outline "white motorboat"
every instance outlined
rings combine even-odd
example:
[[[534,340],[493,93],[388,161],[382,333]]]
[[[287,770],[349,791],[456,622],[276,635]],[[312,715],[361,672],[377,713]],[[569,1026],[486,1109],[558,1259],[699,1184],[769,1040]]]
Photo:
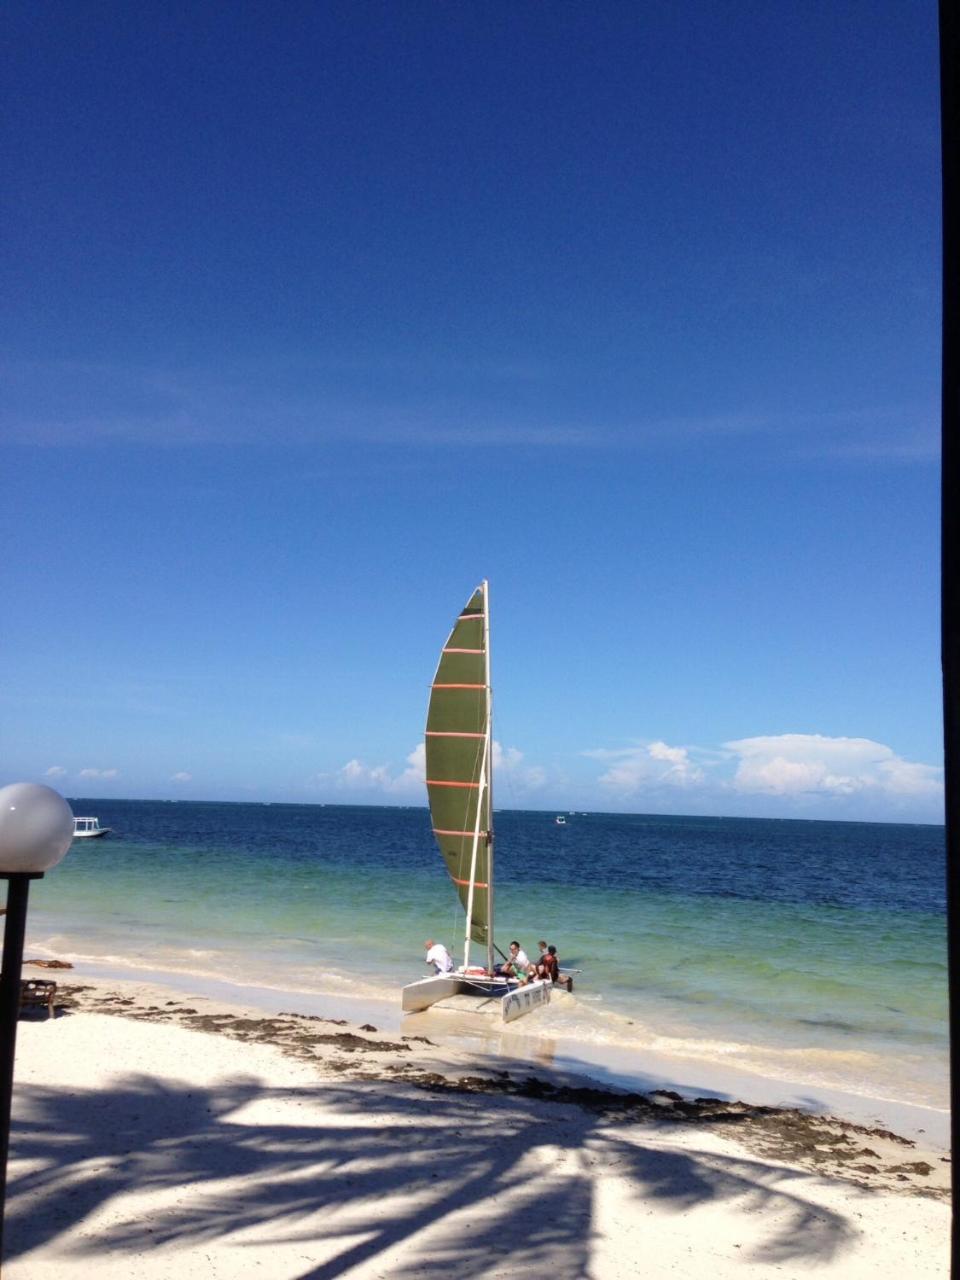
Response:
[[[108,835],[112,829],[107,827],[101,827],[97,817],[83,816],[85,817],[74,817],[74,839],[81,838],[94,838]]]

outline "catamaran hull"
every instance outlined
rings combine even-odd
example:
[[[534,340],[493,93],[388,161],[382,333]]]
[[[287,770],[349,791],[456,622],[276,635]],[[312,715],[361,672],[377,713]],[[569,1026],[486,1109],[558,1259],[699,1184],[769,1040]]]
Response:
[[[404,1013],[420,1012],[447,998],[461,994],[497,1000],[502,1022],[510,1022],[549,1003],[552,984],[540,980],[521,986],[512,986],[503,979],[478,980],[455,974],[431,976],[408,985],[402,989],[402,1008]]]
[[[406,1013],[423,1011],[439,1001],[467,990],[463,980],[456,975],[435,975],[402,987],[402,1011]]]
[[[552,984],[544,981],[535,981],[510,991],[501,999],[501,1014],[503,1022],[509,1022],[549,1003]]]

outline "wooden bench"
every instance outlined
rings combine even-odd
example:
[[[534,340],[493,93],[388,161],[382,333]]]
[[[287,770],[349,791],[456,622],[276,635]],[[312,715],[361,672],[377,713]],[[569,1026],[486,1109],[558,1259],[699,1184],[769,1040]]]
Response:
[[[21,983],[20,1000],[20,1011],[30,1008],[46,1007],[48,1011],[48,1017],[54,1015],[54,1000],[57,989],[57,983],[51,980],[33,979],[22,979]]]

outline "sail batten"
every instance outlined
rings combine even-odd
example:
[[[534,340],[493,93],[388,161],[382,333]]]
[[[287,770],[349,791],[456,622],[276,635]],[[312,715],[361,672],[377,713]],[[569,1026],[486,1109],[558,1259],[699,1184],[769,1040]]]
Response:
[[[426,729],[426,775],[433,833],[469,920],[468,938],[487,947],[490,933],[490,867],[491,845],[489,757],[490,752],[489,697],[489,673],[486,627],[486,583],[477,588],[457,619],[441,651],[431,690]]]
[[[430,737],[484,739],[487,736],[483,733],[468,732],[434,731],[427,731],[426,736]]]

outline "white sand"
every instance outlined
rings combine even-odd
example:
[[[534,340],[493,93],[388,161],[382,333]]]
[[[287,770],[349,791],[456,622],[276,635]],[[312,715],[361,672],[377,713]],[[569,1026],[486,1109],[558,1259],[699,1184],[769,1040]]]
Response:
[[[274,1046],[174,1025],[77,1011],[50,1021],[20,1023],[8,1202],[5,1280],[153,1280],[262,1276],[274,1280],[321,1280],[328,1277],[530,1277],[575,1280],[629,1277],[799,1277],[813,1274],[847,1280],[947,1276],[949,1212],[944,1199],[885,1188],[865,1189],[844,1178],[824,1176],[746,1148],[716,1129],[680,1124],[621,1124],[576,1105],[519,1097],[427,1090],[392,1079],[355,1079],[336,1070],[346,1055],[322,1046],[315,1060],[295,1060]],[[156,1004],[158,994],[140,990],[135,1008]],[[381,1074],[388,1054],[366,1056]],[[431,1065],[432,1049],[421,1048],[420,1066]],[[464,1070],[445,1056],[444,1071]],[[190,996],[192,1008],[213,1008]]]

